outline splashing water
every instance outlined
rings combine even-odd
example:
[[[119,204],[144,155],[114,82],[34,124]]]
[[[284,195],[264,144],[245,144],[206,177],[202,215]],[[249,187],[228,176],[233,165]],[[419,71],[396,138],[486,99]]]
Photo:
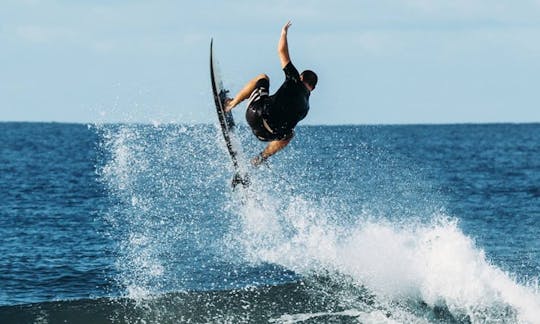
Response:
[[[318,318],[322,320],[328,315],[349,317],[365,322],[437,322],[436,310],[444,310],[453,320],[476,323],[497,321],[534,323],[540,316],[540,297],[537,284],[520,284],[510,275],[491,263],[472,238],[463,233],[456,219],[442,212],[396,220],[398,214],[385,217],[377,206],[371,211],[364,195],[362,206],[343,207],[343,201],[354,201],[354,196],[320,199],[317,195],[285,183],[264,170],[256,171],[251,189],[233,192],[228,188],[230,170],[215,130],[205,126],[156,125],[152,126],[119,125],[101,128],[103,141],[102,148],[109,155],[99,173],[117,203],[107,216],[118,245],[118,280],[130,298],[142,299],[168,292],[194,290],[198,291],[240,288],[256,285],[273,285],[326,276],[339,288],[330,292],[339,297],[344,310],[330,312],[310,312],[278,316],[274,321],[286,323]],[[365,289],[370,298],[357,299],[357,289]],[[292,148],[291,157],[299,154]],[[344,282],[355,288],[345,288]],[[322,289],[312,294],[322,294]],[[278,266],[269,270],[268,265]],[[250,139],[240,138],[244,143]]]

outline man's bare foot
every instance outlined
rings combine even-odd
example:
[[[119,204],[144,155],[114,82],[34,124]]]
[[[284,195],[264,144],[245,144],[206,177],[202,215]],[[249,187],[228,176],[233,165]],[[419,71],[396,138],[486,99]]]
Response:
[[[225,112],[228,112],[232,110],[236,105],[234,101],[234,99],[230,98],[226,98],[224,102],[224,108]]]

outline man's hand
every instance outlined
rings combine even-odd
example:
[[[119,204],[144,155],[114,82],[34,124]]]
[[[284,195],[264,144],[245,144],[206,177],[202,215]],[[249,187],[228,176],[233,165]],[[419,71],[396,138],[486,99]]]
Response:
[[[291,23],[293,22],[289,21],[283,26],[282,30],[283,31],[281,32],[286,34],[288,30],[288,28],[293,24]]]

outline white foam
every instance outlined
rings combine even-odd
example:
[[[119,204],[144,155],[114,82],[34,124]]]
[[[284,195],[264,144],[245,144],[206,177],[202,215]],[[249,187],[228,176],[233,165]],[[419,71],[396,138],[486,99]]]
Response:
[[[418,224],[400,225],[384,220],[364,219],[349,227],[339,226],[329,221],[332,212],[300,198],[289,200],[287,207],[280,212],[273,201],[273,208],[267,209],[249,203],[243,206],[244,231],[249,232],[248,242],[244,241],[244,247],[248,249],[253,261],[259,260],[280,264],[287,268],[306,275],[321,270],[337,272],[351,277],[374,293],[381,299],[390,302],[404,300],[420,300],[431,306],[446,306],[451,313],[458,318],[468,317],[472,322],[502,321],[535,323],[540,317],[540,296],[534,288],[518,284],[511,276],[490,263],[481,249],[460,230],[456,221],[447,217],[435,217],[431,224]]]

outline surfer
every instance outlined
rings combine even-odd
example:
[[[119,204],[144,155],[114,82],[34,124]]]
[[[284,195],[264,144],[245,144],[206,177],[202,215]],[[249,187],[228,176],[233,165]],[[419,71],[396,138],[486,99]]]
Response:
[[[257,167],[271,156],[288,145],[294,136],[294,129],[298,122],[306,117],[309,110],[309,101],[310,93],[314,90],[318,80],[317,74],[310,70],[305,70],[300,74],[292,63],[289,54],[287,34],[292,22],[288,21],[283,27],[278,45],[278,52],[282,68],[285,74],[285,81],[273,95],[269,96],[269,77],[265,74],[261,74],[247,83],[234,98],[228,100],[225,111],[230,111],[240,103],[249,98],[246,113],[246,119],[254,134],[261,141],[269,142],[265,149],[250,162]]]

